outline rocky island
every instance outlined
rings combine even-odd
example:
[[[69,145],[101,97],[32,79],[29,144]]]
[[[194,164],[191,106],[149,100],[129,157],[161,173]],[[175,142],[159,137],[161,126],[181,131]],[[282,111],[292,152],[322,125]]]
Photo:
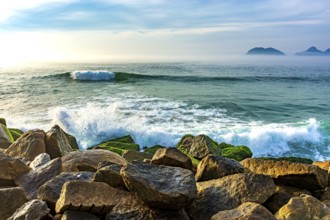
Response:
[[[247,52],[247,55],[286,55],[283,52],[276,49],[269,47],[271,48],[256,47],[251,49]]]
[[[305,51],[299,52],[298,52],[294,55],[301,56],[330,56],[330,48],[324,51],[324,52],[320,50],[313,46],[311,47]]]
[[[176,146],[169,147],[155,146],[141,150],[130,135],[103,142],[84,151],[78,150],[76,139],[56,125],[47,132],[38,129],[24,132],[6,126],[6,120],[0,118],[0,220],[14,220],[25,219],[29,220],[48,219],[76,220],[87,219],[93,220],[104,219],[108,220],[117,219],[144,219],[148,220],[169,219],[219,220],[244,219],[282,220],[287,219],[330,219],[330,202],[329,173],[330,161],[316,162],[302,158],[252,158],[252,153],[248,146],[235,146],[225,143],[218,143],[205,135],[184,135]]]

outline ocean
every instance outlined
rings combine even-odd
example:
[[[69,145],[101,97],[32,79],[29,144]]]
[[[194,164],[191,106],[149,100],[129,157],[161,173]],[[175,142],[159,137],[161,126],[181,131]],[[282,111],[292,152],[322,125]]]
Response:
[[[103,141],[130,134],[141,147],[149,147],[157,144],[165,146],[175,146],[184,134],[206,134],[218,142],[225,142],[235,145],[245,145],[251,147],[254,157],[267,156],[293,156],[306,157],[315,160],[330,160],[330,59],[325,57],[312,58],[292,57],[270,58],[264,59],[255,57],[236,61],[200,62],[154,63],[119,63],[79,64],[60,63],[46,64],[32,64],[20,66],[0,67],[0,117],[6,118],[8,126],[26,130],[38,128],[46,130],[56,124],[77,138],[80,148],[85,149]]]

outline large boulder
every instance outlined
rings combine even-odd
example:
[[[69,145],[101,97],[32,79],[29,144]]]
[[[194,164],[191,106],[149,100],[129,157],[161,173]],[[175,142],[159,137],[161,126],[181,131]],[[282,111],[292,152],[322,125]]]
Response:
[[[191,136],[193,135],[185,135],[180,141],[177,146],[178,149],[183,152],[195,158],[200,159],[201,159],[208,155],[208,154],[221,155],[221,149],[215,141],[214,141],[209,137],[205,135]]]
[[[97,169],[99,163],[103,162],[104,161],[108,161],[116,164],[123,165],[128,162],[121,156],[117,154],[110,151],[97,149],[98,150],[77,151],[71,152],[62,157],[63,167],[63,172],[78,172],[79,170],[76,166],[80,164],[85,164]]]
[[[60,174],[61,173],[61,169],[62,163],[60,158],[57,158],[38,168],[34,170],[29,171],[29,172],[24,174],[16,179],[16,183],[24,189],[26,193],[26,195],[29,200],[37,198],[37,193],[39,189],[39,187],[54,177]]]
[[[229,147],[222,149],[222,156],[233,159],[237,161],[241,161],[247,158],[251,158],[253,155],[252,151],[246,146],[231,146],[233,147]]]
[[[94,176],[93,181],[98,182],[102,182],[106,183],[112,187],[117,188],[126,188],[124,181],[120,174],[121,167],[122,168],[123,167],[117,164],[112,164],[114,165],[111,165],[103,167],[96,172]]]
[[[59,199],[62,188],[64,184],[64,183],[75,180],[80,180],[91,181],[93,177],[94,173],[89,172],[85,172],[69,173],[64,172],[57,176],[56,176],[45,183],[39,188],[37,196],[39,200],[40,199],[47,202],[49,208],[54,211],[56,202]]]
[[[225,176],[244,172],[244,169],[242,165],[238,162],[234,160],[220,156],[209,155],[207,156],[201,160],[197,168],[197,172],[195,176],[196,181],[206,181],[208,180],[220,178]]]
[[[146,159],[150,160],[150,158],[151,160],[153,155],[148,153],[132,150],[124,150],[122,156],[129,162],[131,162],[135,160],[144,161]]]
[[[266,175],[240,173],[242,174],[237,174],[226,176],[222,178],[197,183],[198,192],[196,197],[189,205],[187,210],[190,217],[195,220],[209,219],[215,214],[220,211],[233,209],[246,202],[264,203],[275,191],[275,185],[271,177]]]
[[[126,186],[131,192],[135,192],[140,199],[146,204],[151,207],[155,207],[163,209],[173,209],[177,210],[182,208],[191,200],[196,196],[196,186],[193,173],[189,170],[178,167],[173,167],[143,163],[144,162],[133,162],[125,165],[121,170],[121,176],[122,176]]]
[[[269,212],[266,208],[259,204],[251,202],[247,202],[234,209],[221,211],[211,217],[211,220],[234,220],[232,219],[239,220],[276,220],[272,213]]]
[[[0,153],[0,186],[15,186],[15,182],[14,182],[17,177],[29,171],[30,169],[25,163],[18,159],[14,158],[11,157],[3,153]]]
[[[96,216],[90,213],[86,212],[78,211],[68,210],[64,212],[61,218],[61,220],[98,220],[100,219]]]
[[[275,217],[279,220],[296,220],[307,219],[305,220],[321,219],[325,216],[329,214],[330,214],[330,208],[315,198],[311,196],[307,195],[302,195],[299,197],[295,197],[291,198],[289,202],[280,209],[275,215]]]
[[[58,158],[56,157],[61,157],[66,154],[72,151],[74,151],[73,150],[70,144],[69,140],[63,130],[57,125],[56,125],[50,129],[46,134],[46,140],[45,138],[46,146],[46,152],[50,155],[51,159]]]
[[[168,210],[152,209],[147,206],[132,193],[128,192],[125,192],[122,197],[121,201],[115,205],[113,209],[106,215],[106,220],[123,220],[121,219],[130,220],[142,219],[147,220],[189,220],[187,213],[183,209],[179,210]]]
[[[276,187],[276,192],[263,204],[270,212],[274,214],[283,206],[289,202],[289,201],[292,197],[290,194],[284,191],[278,191]]]
[[[186,155],[177,149],[175,148],[159,148],[156,152],[152,158],[151,162],[152,164],[169,166],[180,167],[187,169],[192,170],[192,163],[190,158]]]
[[[51,159],[49,155],[50,154],[45,153],[41,153],[43,154],[40,154],[36,157],[35,158],[29,165],[32,169],[36,169],[41,166],[42,166],[50,161]]]
[[[288,161],[280,161],[260,159],[255,159],[252,158],[248,159],[244,159],[241,163],[245,168],[254,173],[270,175],[274,179],[275,183],[280,184],[287,185],[310,190],[315,190],[322,189],[326,187],[328,183],[328,175],[326,171],[316,166],[308,164],[287,162]]]
[[[42,153],[46,153],[45,140],[45,132],[41,130],[32,130],[25,133],[18,139],[8,148],[6,149],[6,153],[11,156],[14,157],[21,157],[25,158],[30,161],[33,161],[35,157]]]
[[[73,181],[67,182],[63,185],[60,196],[56,203],[56,213],[62,213],[67,210],[87,211],[96,214],[104,214],[110,212],[115,205],[120,202],[121,198],[126,192],[110,187],[108,184],[100,182],[92,182],[77,180]]]
[[[50,210],[47,206],[46,202],[45,202],[41,200],[34,199],[34,200],[29,201],[22,206],[18,209],[16,211],[8,220],[36,220],[45,218],[50,212]]]
[[[16,188],[6,188],[0,189],[0,220],[6,220],[19,208],[27,201],[25,194],[23,189],[19,187],[14,187]]]
[[[0,123],[0,148],[6,149],[11,145],[14,140],[11,134],[11,133],[8,128],[4,125]]]

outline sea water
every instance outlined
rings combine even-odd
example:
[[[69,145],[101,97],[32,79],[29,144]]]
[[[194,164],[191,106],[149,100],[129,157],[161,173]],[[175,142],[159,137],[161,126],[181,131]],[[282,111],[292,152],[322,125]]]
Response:
[[[56,123],[77,138],[80,148],[85,149],[106,140],[130,134],[141,147],[149,147],[154,145],[175,146],[184,134],[206,134],[218,142],[225,142],[236,145],[245,145],[250,147],[255,157],[264,156],[299,156],[319,160],[330,159],[330,60],[326,58],[314,58],[310,60],[296,60],[304,58],[295,58],[294,62],[289,57],[278,60],[265,62],[242,61],[238,62],[220,62],[146,63],[67,64],[55,64],[31,65],[0,68],[0,116],[7,119],[8,126],[27,130],[37,128],[47,130]]]

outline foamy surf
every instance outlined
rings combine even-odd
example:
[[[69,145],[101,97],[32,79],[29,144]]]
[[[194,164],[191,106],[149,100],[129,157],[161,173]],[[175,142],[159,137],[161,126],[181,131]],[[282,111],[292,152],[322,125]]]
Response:
[[[97,70],[93,71],[89,70],[77,70],[70,73],[71,78],[75,80],[88,81],[105,81],[112,80],[114,79],[116,75],[114,72],[110,72],[105,70]]]

